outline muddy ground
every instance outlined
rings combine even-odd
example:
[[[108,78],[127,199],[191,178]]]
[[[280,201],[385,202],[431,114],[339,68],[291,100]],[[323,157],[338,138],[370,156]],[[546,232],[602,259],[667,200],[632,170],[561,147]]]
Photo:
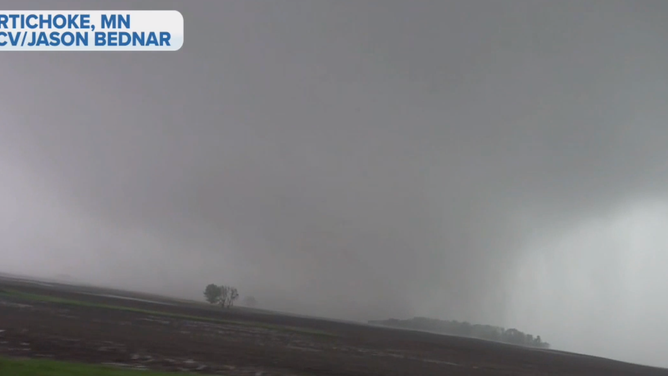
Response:
[[[236,309],[225,313],[213,307],[164,299],[157,302],[121,299],[115,296],[130,296],[136,299],[159,300],[145,295],[62,285],[36,284],[32,282],[0,278],[0,289],[6,293],[18,291],[80,301],[158,311],[174,315],[202,317],[226,322],[208,322],[193,318],[178,317],[27,299],[9,294],[0,295],[0,355],[54,359],[106,364],[122,367],[238,376],[307,375],[374,376],[489,375],[668,375],[668,370],[633,365],[610,360],[544,350],[530,349],[470,339],[289,316]]]

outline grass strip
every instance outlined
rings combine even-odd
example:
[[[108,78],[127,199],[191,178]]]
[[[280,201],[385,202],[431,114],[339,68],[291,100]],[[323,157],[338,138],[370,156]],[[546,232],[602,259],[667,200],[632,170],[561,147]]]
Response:
[[[174,376],[174,373],[149,371],[145,370],[129,370],[106,366],[48,360],[38,359],[18,359],[0,358],[0,376],[141,376]],[[178,373],[181,375],[195,375],[191,374]]]

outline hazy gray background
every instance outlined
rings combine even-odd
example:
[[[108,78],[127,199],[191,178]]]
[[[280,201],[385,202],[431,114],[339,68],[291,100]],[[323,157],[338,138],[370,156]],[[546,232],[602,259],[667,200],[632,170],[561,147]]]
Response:
[[[141,1],[143,8],[178,9],[185,15],[185,46],[177,53],[3,53],[0,98],[0,270],[52,277],[64,273],[84,281],[200,299],[205,283],[231,283],[269,308],[349,319],[425,316],[502,325],[537,334],[559,348],[668,367],[668,283],[666,279],[668,214],[668,2],[611,0],[399,1],[236,0],[198,1]],[[1,1],[2,8],[53,8],[53,1]],[[104,2],[68,1],[72,8],[104,9]],[[117,9],[137,7],[138,1],[115,1]]]

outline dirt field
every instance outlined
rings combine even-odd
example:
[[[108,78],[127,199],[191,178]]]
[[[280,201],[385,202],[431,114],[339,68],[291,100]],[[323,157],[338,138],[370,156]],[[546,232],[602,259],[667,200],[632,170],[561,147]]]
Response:
[[[472,375],[668,375],[668,370],[638,366],[604,359],[550,351],[529,349],[470,339],[297,317],[240,310],[222,311],[213,307],[164,299],[154,302],[122,299],[115,296],[154,300],[158,298],[139,294],[90,288],[42,284],[2,278],[0,282],[0,355],[111,364],[122,367],[240,376],[303,375],[389,376]]]

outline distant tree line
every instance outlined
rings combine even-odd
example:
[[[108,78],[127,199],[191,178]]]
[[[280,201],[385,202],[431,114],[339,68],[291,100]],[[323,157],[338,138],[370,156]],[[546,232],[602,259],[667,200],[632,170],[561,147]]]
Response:
[[[420,330],[453,335],[476,338],[506,343],[525,346],[543,348],[549,348],[548,342],[543,342],[540,336],[534,336],[530,334],[526,334],[514,328],[508,329],[487,325],[472,324],[465,321],[464,322],[443,320],[420,317],[416,317],[408,320],[391,319],[385,320],[375,320],[369,321],[370,324],[407,329]]]
[[[243,305],[250,308],[254,308],[257,306],[257,302],[255,298],[251,296],[246,296],[243,301]]]

